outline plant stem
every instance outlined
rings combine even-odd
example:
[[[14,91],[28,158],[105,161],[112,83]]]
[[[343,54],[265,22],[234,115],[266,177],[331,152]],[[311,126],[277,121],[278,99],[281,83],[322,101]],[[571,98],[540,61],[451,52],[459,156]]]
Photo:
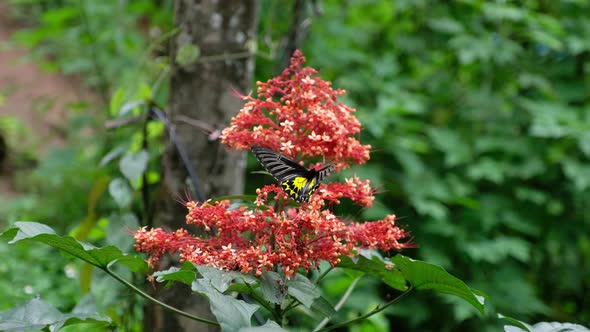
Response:
[[[230,53],[226,53],[215,55],[201,56],[197,61],[198,63],[202,63],[220,61],[225,61],[244,58],[247,58],[255,54],[256,53],[254,53],[250,51],[244,51],[246,52]]]
[[[330,267],[320,275],[315,282],[316,284],[316,285],[320,283],[323,278],[331,271],[332,271],[333,267]]]
[[[164,80],[165,79],[169,77],[172,71],[169,65],[166,65],[161,71],[152,87],[151,88],[151,99],[155,99],[158,91],[161,85],[161,84]]]
[[[299,300],[295,299],[283,310],[283,313],[286,313],[301,304],[301,302]]]
[[[258,303],[261,305],[270,312],[274,319],[278,321],[281,319],[280,314],[275,310],[272,307],[267,301],[256,294],[252,288],[248,283],[245,283],[247,287],[251,290],[251,294],[247,294]]]
[[[196,316],[190,314],[173,307],[158,300],[149,295],[138,288],[114,272],[109,269],[108,267],[104,268],[101,267],[105,272],[134,291],[141,296],[149,300],[154,302],[164,308],[170,311],[193,320],[194,320],[211,325],[219,326],[221,325],[217,322],[209,320]]]
[[[337,304],[336,304],[334,308],[336,312],[337,311],[341,308],[352,292],[356,286],[356,285],[361,278],[360,276],[353,280],[344,294]],[[324,327],[330,320],[330,317],[326,317],[319,323],[313,331],[317,331]]]
[[[377,306],[375,309],[368,313],[348,321],[317,330],[316,332],[327,331],[341,327],[346,326],[353,323],[367,318],[382,311],[405,296],[414,289],[411,286],[409,289],[392,300],[388,302],[382,306]]]

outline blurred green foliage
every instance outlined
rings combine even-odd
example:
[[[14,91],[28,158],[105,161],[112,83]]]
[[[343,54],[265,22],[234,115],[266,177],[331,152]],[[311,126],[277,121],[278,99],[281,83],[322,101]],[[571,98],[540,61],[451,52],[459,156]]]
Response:
[[[96,1],[62,0],[9,0],[16,15],[29,20],[33,24],[31,28],[19,30],[12,38],[33,50],[31,56],[37,59],[42,59],[46,69],[57,70],[65,74],[82,76],[87,85],[97,88],[107,101],[113,89],[122,84],[136,82],[150,72],[143,66],[150,65],[157,66],[157,63],[147,62],[150,52],[160,51],[149,46],[149,40],[155,40],[163,34],[165,29],[172,25],[172,0],[153,1],[149,0],[119,1],[114,0]]]
[[[490,295],[491,309],[529,321],[558,320],[588,324],[590,320],[590,233],[590,139],[590,3],[586,1],[525,1],[521,2],[465,0],[458,2],[400,1],[320,1],[322,15],[314,19],[304,53],[311,59],[311,65],[320,69],[324,78],[333,80],[335,86],[345,88],[365,128],[364,140],[375,148],[368,166],[356,171],[383,185],[377,205],[396,213],[414,234],[419,258],[442,266],[474,287]],[[424,300],[413,297],[403,307],[391,309],[396,327],[401,322],[411,330],[430,331],[453,330],[484,331],[480,318],[460,304],[452,305],[439,299]]]
[[[351,331],[490,331],[500,329],[495,311],[529,322],[558,320],[590,324],[590,164],[590,15],[589,1],[499,1],[465,0],[456,2],[331,0],[317,2],[319,15],[306,8],[312,24],[303,48],[310,65],[320,70],[322,77],[347,90],[346,101],[356,107],[365,129],[361,139],[374,147],[370,163],[351,172],[370,179],[382,191],[371,210],[341,212],[374,220],[395,212],[412,232],[419,249],[405,252],[437,265],[489,295],[488,316],[480,317],[467,305],[452,299],[417,292]],[[97,113],[75,111],[68,129],[68,145],[40,160],[31,177],[27,172],[19,181],[29,194],[0,208],[2,219],[53,221],[67,231],[88,227],[91,241],[125,241],[116,225],[124,219],[132,230],[139,210],[139,182],[128,180],[129,168],[101,159],[108,154],[114,159],[143,154],[141,128],[123,128],[106,133],[102,122],[133,101],[152,95],[165,104],[165,84],[157,92],[150,89],[168,62],[163,41],[172,29],[172,0],[99,1],[95,0],[9,0],[13,14],[30,21],[30,27],[15,34],[14,39],[32,48],[34,58],[43,61],[46,68],[79,76],[112,103]],[[47,297],[51,290],[62,296],[48,301],[64,310],[72,308],[81,292],[63,279],[63,267],[69,265],[56,252],[16,249],[0,244],[0,252],[14,251],[0,268],[5,278],[1,279],[0,308],[10,307],[28,296],[27,282],[15,285],[9,281],[23,272],[11,268],[40,255],[53,267],[29,274],[33,289]],[[292,19],[287,9],[294,5],[267,0],[261,3],[258,49],[272,56],[257,58],[256,78],[263,81],[276,74],[279,51]],[[354,317],[390,297],[390,290],[373,280],[362,280],[357,291],[339,314],[342,319]],[[141,315],[137,305],[119,295],[110,282],[94,278],[92,289],[101,293],[102,308],[118,302],[118,311],[109,313],[119,323],[130,327]],[[333,304],[353,278],[335,274],[326,279],[325,288]],[[150,129],[153,149],[149,152],[148,169],[156,171],[161,127]],[[92,199],[91,191],[107,190],[111,196]],[[82,128],[92,128],[93,135],[84,137]],[[131,306],[135,317],[125,310]]]
[[[67,144],[49,150],[39,158],[38,149],[43,144],[14,116],[0,116],[0,128],[11,149],[13,184],[22,194],[10,199],[0,196],[0,217],[2,229],[16,220],[41,220],[55,227],[58,232],[100,245],[113,244],[126,251],[131,251],[133,240],[128,231],[138,229],[141,210],[139,184],[122,180],[134,166],[133,162],[122,163],[119,159],[141,151],[142,137],[141,125],[106,131],[104,122],[111,116],[108,103],[115,90],[122,99],[131,99],[151,94],[150,86],[165,66],[166,57],[162,46],[172,22],[172,1],[143,1],[8,0],[11,15],[27,26],[12,35],[13,42],[30,48],[29,58],[41,64],[44,69],[70,75],[98,93],[92,104],[69,105],[67,117],[60,127]],[[110,315],[117,326],[127,331],[141,331],[142,300],[127,294],[128,290],[115,280],[70,257],[66,259],[57,251],[43,247],[0,244],[0,252],[8,254],[0,266],[3,277],[0,284],[0,308],[4,309],[22,304],[27,299],[39,295],[63,312],[69,312],[87,291],[94,295],[94,301],[99,311]],[[162,131],[161,124],[148,125],[149,139],[158,142]],[[148,160],[151,172],[157,172],[158,161],[157,156]],[[144,277],[126,273],[125,278],[142,284]],[[154,98],[166,95],[164,84]],[[157,176],[150,176],[148,180],[157,182]],[[160,143],[152,148],[159,151]],[[132,187],[138,190],[121,190]]]

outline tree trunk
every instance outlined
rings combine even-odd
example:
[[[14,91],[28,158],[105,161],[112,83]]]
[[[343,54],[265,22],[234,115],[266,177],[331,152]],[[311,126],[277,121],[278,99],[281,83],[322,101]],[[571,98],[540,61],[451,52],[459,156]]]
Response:
[[[204,128],[219,129],[224,128],[244,103],[232,94],[232,87],[242,93],[249,92],[254,66],[254,57],[248,54],[248,43],[256,38],[257,14],[257,1],[177,0],[175,6],[175,24],[179,29],[171,44],[171,59],[175,59],[180,50],[187,42],[199,48],[201,54],[196,63],[186,66],[174,65],[171,79],[169,119],[176,131],[178,139],[186,149],[189,159],[200,182],[200,189],[205,199],[216,196],[241,194],[243,190],[243,172],[245,165],[244,154],[228,150]],[[169,142],[162,160],[163,184],[162,193],[155,216],[156,226],[173,229],[185,226],[186,209],[175,199],[186,192],[188,174],[173,143]],[[145,306],[144,331],[213,331],[219,328],[196,322],[172,313],[150,303]],[[207,300],[196,294],[192,294],[190,288],[177,286],[167,290],[157,289],[156,297],[177,308],[195,315],[215,320],[210,313]],[[165,268],[178,262],[162,262],[161,268]]]

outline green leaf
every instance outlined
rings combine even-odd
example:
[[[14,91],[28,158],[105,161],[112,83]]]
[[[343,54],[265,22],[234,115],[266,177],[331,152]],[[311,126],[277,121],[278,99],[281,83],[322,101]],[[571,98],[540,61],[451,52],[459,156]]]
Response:
[[[455,20],[450,17],[439,17],[435,18],[432,18],[427,21],[427,25],[432,29],[444,33],[452,34],[456,34],[460,33],[464,31],[463,25],[459,22]]]
[[[107,266],[109,269],[113,264],[118,264],[122,265],[126,267],[131,271],[145,274],[149,271],[147,263],[144,259],[139,256],[126,255],[122,257],[114,260],[110,262]]]
[[[590,332],[590,329],[578,324],[571,323],[551,322],[541,322],[535,324],[531,327],[530,332]],[[519,328],[510,326],[505,326],[505,332],[519,332],[524,331]]]
[[[117,158],[125,152],[125,148],[123,146],[119,145],[110,151],[105,155],[104,155],[99,164],[99,167],[102,167],[106,165],[111,161],[116,158]]]
[[[109,193],[115,202],[119,207],[124,208],[129,207],[132,202],[133,198],[133,191],[125,180],[121,178],[117,178],[112,180],[109,184]]]
[[[1,234],[0,238],[13,238],[8,242],[11,244],[24,240],[31,240],[47,244],[102,269],[106,269],[110,263],[120,260],[125,266],[134,266],[138,267],[143,266],[143,260],[137,256],[128,256],[124,254],[115,246],[109,246],[98,248],[88,243],[80,242],[69,236],[57,236],[52,228],[43,224],[35,222],[16,222],[14,227]]]
[[[135,213],[128,211],[121,213],[113,213],[109,216],[106,234],[106,244],[114,245],[123,250],[132,250],[135,240],[130,234],[130,231],[134,231],[140,228],[139,220]]]
[[[156,277],[156,282],[160,282],[169,281],[168,285],[175,281],[179,281],[190,286],[194,281],[196,277],[196,268],[194,264],[190,262],[184,262],[180,268],[176,267],[172,267],[167,270],[154,272],[151,276]]]
[[[490,240],[480,240],[470,243],[465,243],[465,250],[469,257],[476,261],[483,261],[491,263],[497,263],[504,260],[508,257],[512,257],[525,263],[529,261],[530,257],[530,244],[520,238],[504,236],[499,236]]]
[[[525,323],[510,317],[502,315],[503,314],[498,314],[498,318],[505,320],[512,325],[517,327],[516,331],[520,331],[531,332],[531,326]],[[507,331],[507,326],[505,326],[505,331]]]
[[[401,272],[395,269],[389,268],[389,265],[376,255],[370,259],[364,256],[355,257],[354,259],[347,256],[341,256],[341,262],[336,265],[338,267],[357,271],[363,274],[374,276],[380,278],[385,283],[395,289],[402,290],[407,290],[406,280]]]
[[[121,116],[125,115],[140,106],[145,105],[145,101],[143,100],[138,100],[134,101],[130,101],[123,104],[120,108],[118,112],[119,116]]]
[[[578,324],[571,323],[551,322],[542,322],[531,325],[510,317],[498,314],[498,318],[502,319],[506,321],[512,325],[510,326],[504,326],[504,330],[507,332],[574,332],[590,332],[590,329]]]
[[[208,266],[202,266],[198,265],[196,268],[203,278],[210,281],[212,286],[216,288],[220,292],[225,292],[231,284],[235,279],[240,279],[249,284],[255,283],[258,281],[253,275],[243,274],[237,271],[222,271],[217,268]]]
[[[110,101],[110,106],[109,108],[111,116],[115,116],[119,115],[119,112],[123,104],[125,97],[126,92],[124,88],[120,86],[113,94]]]
[[[256,327],[252,327],[242,328],[237,331],[241,332],[286,332],[288,331],[280,327],[275,321],[269,320],[264,324],[264,325]]]
[[[152,98],[152,93],[150,85],[144,82],[142,82],[139,87],[138,96],[143,100],[148,100]]]
[[[74,7],[63,7],[61,8],[57,8],[45,11],[41,16],[41,21],[45,24],[53,26],[57,28],[58,27],[64,26],[68,24],[68,21],[76,19],[79,17],[80,13],[78,9]]]
[[[284,301],[285,295],[283,291],[284,287],[284,281],[280,274],[276,272],[271,271],[267,271],[262,273],[260,286],[264,299],[269,302],[276,304],[280,304]]]
[[[183,67],[189,66],[196,62],[200,55],[200,48],[196,45],[190,43],[186,43],[181,46],[176,55],[175,59],[178,64]]]
[[[244,283],[233,283],[224,293],[230,294],[232,292],[240,293],[242,295],[252,295],[252,294],[256,295],[255,289],[249,286]],[[243,298],[246,299],[246,297]]]
[[[251,316],[258,310],[259,306],[254,304],[250,304],[236,299],[231,296],[222,294],[212,285],[211,280],[205,279],[198,279],[193,282],[192,286],[192,290],[206,296],[209,300],[212,313],[214,314],[220,324],[223,331],[230,332],[238,331],[242,328],[251,326]]]
[[[136,153],[126,153],[121,159],[119,163],[120,170],[129,181],[133,184],[137,183],[137,182],[147,168],[148,163],[149,159],[149,154],[146,150],[142,150]]]
[[[314,300],[314,301],[310,309],[321,314],[326,317],[331,317],[336,314],[336,310],[335,309],[324,297],[321,296]]]
[[[589,188],[590,188],[590,166],[588,166],[588,163],[578,161],[572,158],[568,158],[563,161],[563,170],[567,178],[571,180],[578,191],[582,192]]]
[[[501,3],[483,3],[483,12],[486,17],[492,20],[497,21],[502,21],[506,20],[511,21],[521,21],[526,15],[526,11],[515,6],[507,4]]]
[[[459,165],[459,164],[468,162],[472,160],[472,156],[467,142],[460,136],[458,132],[449,129],[441,128],[433,128],[428,129],[428,134],[434,145],[441,151],[445,153],[445,165],[448,167],[453,167]]]
[[[38,330],[47,328],[51,331],[57,331],[65,325],[70,325],[79,323],[83,321],[90,321],[101,322],[109,325],[111,321],[109,317],[104,317],[94,313],[74,312],[68,314],[64,314],[46,302],[39,298],[34,298],[21,306],[3,311],[0,311],[0,330],[8,331]]]
[[[415,289],[420,290],[431,290],[456,296],[465,300],[482,313],[484,312],[484,306],[485,296],[481,292],[471,289],[461,280],[451,275],[442,268],[425,262],[414,260],[398,254],[390,260],[395,264],[395,268],[399,270]]]
[[[311,308],[315,300],[321,296],[320,290],[308,278],[298,273],[286,282],[287,290],[288,294],[292,296],[301,302],[306,308]]]

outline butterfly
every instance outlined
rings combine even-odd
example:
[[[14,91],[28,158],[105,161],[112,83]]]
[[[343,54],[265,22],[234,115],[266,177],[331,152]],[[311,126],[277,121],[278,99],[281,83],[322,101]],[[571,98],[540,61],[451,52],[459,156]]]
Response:
[[[290,197],[299,202],[308,202],[311,196],[317,189],[323,178],[327,176],[333,168],[335,164],[330,164],[325,166],[318,171],[314,169],[307,169],[289,158],[277,152],[263,147],[256,146],[251,148],[256,157],[266,169],[280,184],[283,189]]]

